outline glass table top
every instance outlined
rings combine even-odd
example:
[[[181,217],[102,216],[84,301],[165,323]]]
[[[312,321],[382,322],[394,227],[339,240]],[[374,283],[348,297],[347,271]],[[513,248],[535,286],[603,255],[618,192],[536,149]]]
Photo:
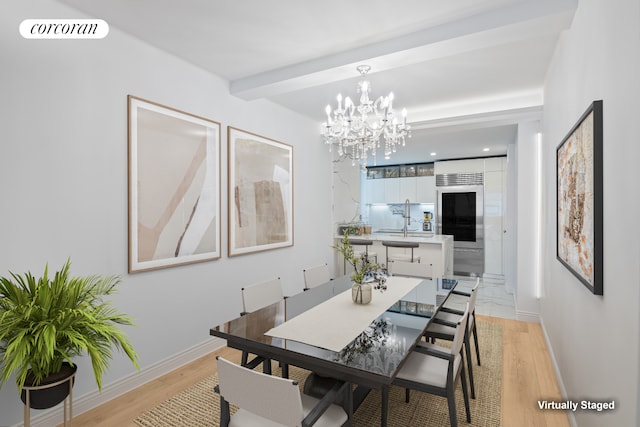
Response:
[[[338,294],[351,289],[351,279],[347,276],[343,276],[327,283],[287,298],[280,302],[232,320],[211,330],[211,335],[218,336],[237,343],[261,343],[267,349],[281,352],[286,351],[289,356],[303,360],[312,357],[344,367],[363,371],[363,373],[392,378],[402,361],[420,339],[433,315],[444,302],[457,283],[456,279],[425,279],[373,321],[361,334],[339,352],[333,351],[291,340],[277,338],[264,334],[269,330]]]

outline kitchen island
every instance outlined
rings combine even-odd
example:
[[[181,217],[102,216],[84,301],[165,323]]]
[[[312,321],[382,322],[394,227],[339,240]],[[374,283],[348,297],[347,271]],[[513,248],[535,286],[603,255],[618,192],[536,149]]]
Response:
[[[369,252],[376,252],[378,257],[378,264],[386,264],[385,253],[385,246],[381,245],[383,241],[407,242],[414,242],[419,244],[419,247],[414,249],[414,257],[420,257],[420,262],[431,265],[433,277],[441,277],[453,275],[453,236],[428,233],[421,233],[409,232],[406,237],[401,233],[374,233],[369,234],[353,235],[349,238],[358,239],[367,239],[373,241],[373,245],[369,246]],[[412,249],[390,248],[393,253],[403,253],[410,254]],[[343,263],[341,255],[337,253],[336,266],[342,267]],[[343,236],[335,236],[336,241],[341,240]],[[354,246],[356,250],[365,248]]]

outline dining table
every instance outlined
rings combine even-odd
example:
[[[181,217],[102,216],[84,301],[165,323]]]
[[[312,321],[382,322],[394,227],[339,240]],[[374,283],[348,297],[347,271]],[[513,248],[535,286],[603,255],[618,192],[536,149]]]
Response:
[[[423,336],[431,320],[458,283],[454,278],[425,278],[389,276],[386,281],[386,290],[373,290],[372,302],[363,306],[352,301],[352,284],[350,276],[342,276],[315,287],[285,298],[281,301],[210,328],[210,335],[225,339],[228,347],[251,353],[280,362],[283,367],[295,366],[325,377],[337,378],[355,385],[352,404],[356,409],[372,389],[381,390],[381,426],[387,426],[389,387],[408,356]]]

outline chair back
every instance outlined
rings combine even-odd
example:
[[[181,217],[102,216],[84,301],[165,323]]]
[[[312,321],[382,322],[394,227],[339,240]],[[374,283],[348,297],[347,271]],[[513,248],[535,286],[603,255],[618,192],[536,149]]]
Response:
[[[464,337],[467,327],[467,323],[469,312],[469,304],[467,301],[465,310],[463,316],[458,320],[454,336],[451,347],[451,354],[456,355],[460,353],[463,345]]]
[[[471,291],[469,301],[469,309],[470,313],[473,313],[475,309],[476,300],[478,292],[477,293],[479,286],[480,278],[478,277],[475,285]]]
[[[324,264],[318,266],[303,270],[304,279],[305,283],[305,289],[309,289],[330,281],[331,280],[328,265]]]
[[[389,266],[390,272],[393,276],[404,276],[413,277],[432,278],[432,265],[425,263],[416,263],[401,261],[395,261]]]
[[[265,282],[255,284],[242,288],[243,310],[246,314],[252,312],[264,307],[275,303],[281,301],[284,297],[282,288],[279,276],[278,278]]]
[[[217,357],[217,369],[219,382],[220,394],[226,401],[237,406],[242,409],[280,424],[293,427],[300,426],[304,415],[300,392],[296,381],[269,375],[237,365],[221,357]]]

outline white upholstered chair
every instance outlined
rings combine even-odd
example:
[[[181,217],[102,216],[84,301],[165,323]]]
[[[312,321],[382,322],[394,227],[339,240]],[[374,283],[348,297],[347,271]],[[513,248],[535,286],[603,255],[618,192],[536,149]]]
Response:
[[[280,279],[279,277],[272,280],[255,284],[242,288],[243,313],[250,313],[257,310],[280,301],[284,298],[284,295]]]
[[[474,338],[477,362],[480,367],[480,359],[475,318],[475,307],[478,291],[480,278],[476,278],[476,283],[469,294],[463,293],[454,289],[453,293],[465,295],[469,298],[466,304],[469,306],[468,327],[464,337],[464,342],[467,366],[469,373],[469,380],[471,391],[471,395],[475,400],[475,386],[473,372],[473,366],[471,358],[470,343],[470,333]],[[425,333],[425,337],[429,340],[442,339],[452,341],[456,331],[454,326],[465,312],[442,306],[428,327]]]
[[[324,398],[320,400],[301,393],[296,381],[268,375],[239,366],[217,356],[217,365],[219,384],[217,390],[220,394],[220,423],[221,427],[234,426],[270,427],[281,426],[341,426],[350,424],[350,413],[332,402],[340,395],[349,401],[351,389],[350,383],[337,383]],[[232,417],[230,413],[230,404],[238,405],[238,410]],[[347,407],[352,408],[350,402]]]
[[[283,300],[284,296],[280,279],[279,277],[268,281],[254,284],[241,289],[243,305],[243,311],[241,315],[247,314]],[[254,367],[263,362],[263,369],[265,373],[271,374],[271,360],[263,357],[259,355],[249,362],[249,353],[243,350],[241,365],[247,367]],[[289,371],[283,370],[285,374]]]
[[[394,385],[406,388],[406,401],[409,402],[410,390],[414,390],[447,397],[449,410],[450,423],[451,427],[457,427],[457,420],[455,402],[455,387],[459,377],[461,380],[467,423],[471,421],[465,371],[462,355],[462,348],[464,336],[466,330],[469,310],[467,304],[467,308],[456,324],[456,329],[451,348],[443,347],[425,342],[420,342],[406,360],[393,382]]]
[[[305,286],[304,290],[310,289],[327,282],[331,280],[329,269],[327,263],[307,269],[304,269],[303,271]]]

